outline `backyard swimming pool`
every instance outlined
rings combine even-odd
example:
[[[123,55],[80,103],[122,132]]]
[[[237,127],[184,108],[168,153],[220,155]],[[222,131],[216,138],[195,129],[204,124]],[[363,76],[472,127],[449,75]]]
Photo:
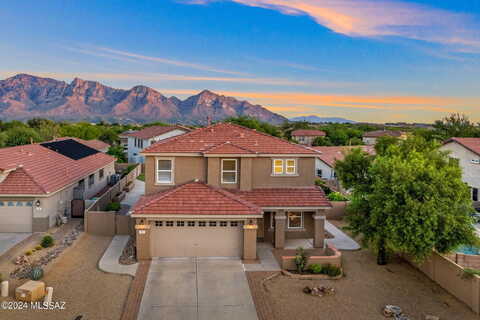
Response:
[[[479,247],[471,246],[462,246],[457,249],[457,253],[460,253],[472,255],[480,255],[480,249]]]

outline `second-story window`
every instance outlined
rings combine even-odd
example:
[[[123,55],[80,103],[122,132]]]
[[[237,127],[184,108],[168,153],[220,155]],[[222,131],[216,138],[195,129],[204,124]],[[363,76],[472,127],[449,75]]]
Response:
[[[297,174],[297,160],[295,159],[274,159],[273,162],[273,175],[293,175]]]
[[[173,160],[171,159],[157,159],[156,172],[156,179],[157,183],[162,184],[172,184],[173,182]]]
[[[89,175],[88,182],[89,186],[92,186],[94,183],[94,174],[90,174],[92,175]]]
[[[222,159],[222,169],[221,167],[222,172],[221,179],[222,184],[233,184],[237,182],[237,160],[235,159]]]

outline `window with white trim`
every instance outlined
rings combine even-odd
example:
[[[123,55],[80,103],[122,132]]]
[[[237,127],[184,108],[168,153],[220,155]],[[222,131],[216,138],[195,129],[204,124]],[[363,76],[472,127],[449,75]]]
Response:
[[[221,170],[221,180],[222,184],[232,184],[237,183],[237,160],[235,159],[222,159]]]
[[[290,229],[299,229],[303,228],[303,213],[301,212],[288,212],[287,215],[287,228]]]
[[[156,160],[156,182],[160,184],[172,184],[173,182],[173,168],[174,164],[172,159],[163,159],[161,158]]]
[[[272,174],[275,175],[293,175],[297,174],[297,160],[295,159],[273,159],[272,164]]]
[[[294,159],[287,159],[285,162],[285,173],[288,174],[296,174],[296,160]]]

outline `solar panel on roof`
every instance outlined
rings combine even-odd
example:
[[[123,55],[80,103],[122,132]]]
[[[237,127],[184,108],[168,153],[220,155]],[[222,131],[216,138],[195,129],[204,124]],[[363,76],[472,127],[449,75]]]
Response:
[[[40,144],[40,145],[58,153],[70,158],[74,160],[79,160],[94,154],[99,153],[99,151],[78,142],[72,139],[68,139],[64,140],[57,141],[44,143]]]

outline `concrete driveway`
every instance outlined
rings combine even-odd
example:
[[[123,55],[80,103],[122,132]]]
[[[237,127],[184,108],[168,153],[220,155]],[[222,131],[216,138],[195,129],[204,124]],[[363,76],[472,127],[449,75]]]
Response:
[[[2,255],[18,243],[22,241],[31,235],[31,233],[0,233],[0,256]]]
[[[257,315],[241,260],[205,258],[180,258],[176,259],[161,259],[153,260],[150,269],[137,320],[149,320],[153,319],[172,320],[180,319],[185,320],[257,320]]]

